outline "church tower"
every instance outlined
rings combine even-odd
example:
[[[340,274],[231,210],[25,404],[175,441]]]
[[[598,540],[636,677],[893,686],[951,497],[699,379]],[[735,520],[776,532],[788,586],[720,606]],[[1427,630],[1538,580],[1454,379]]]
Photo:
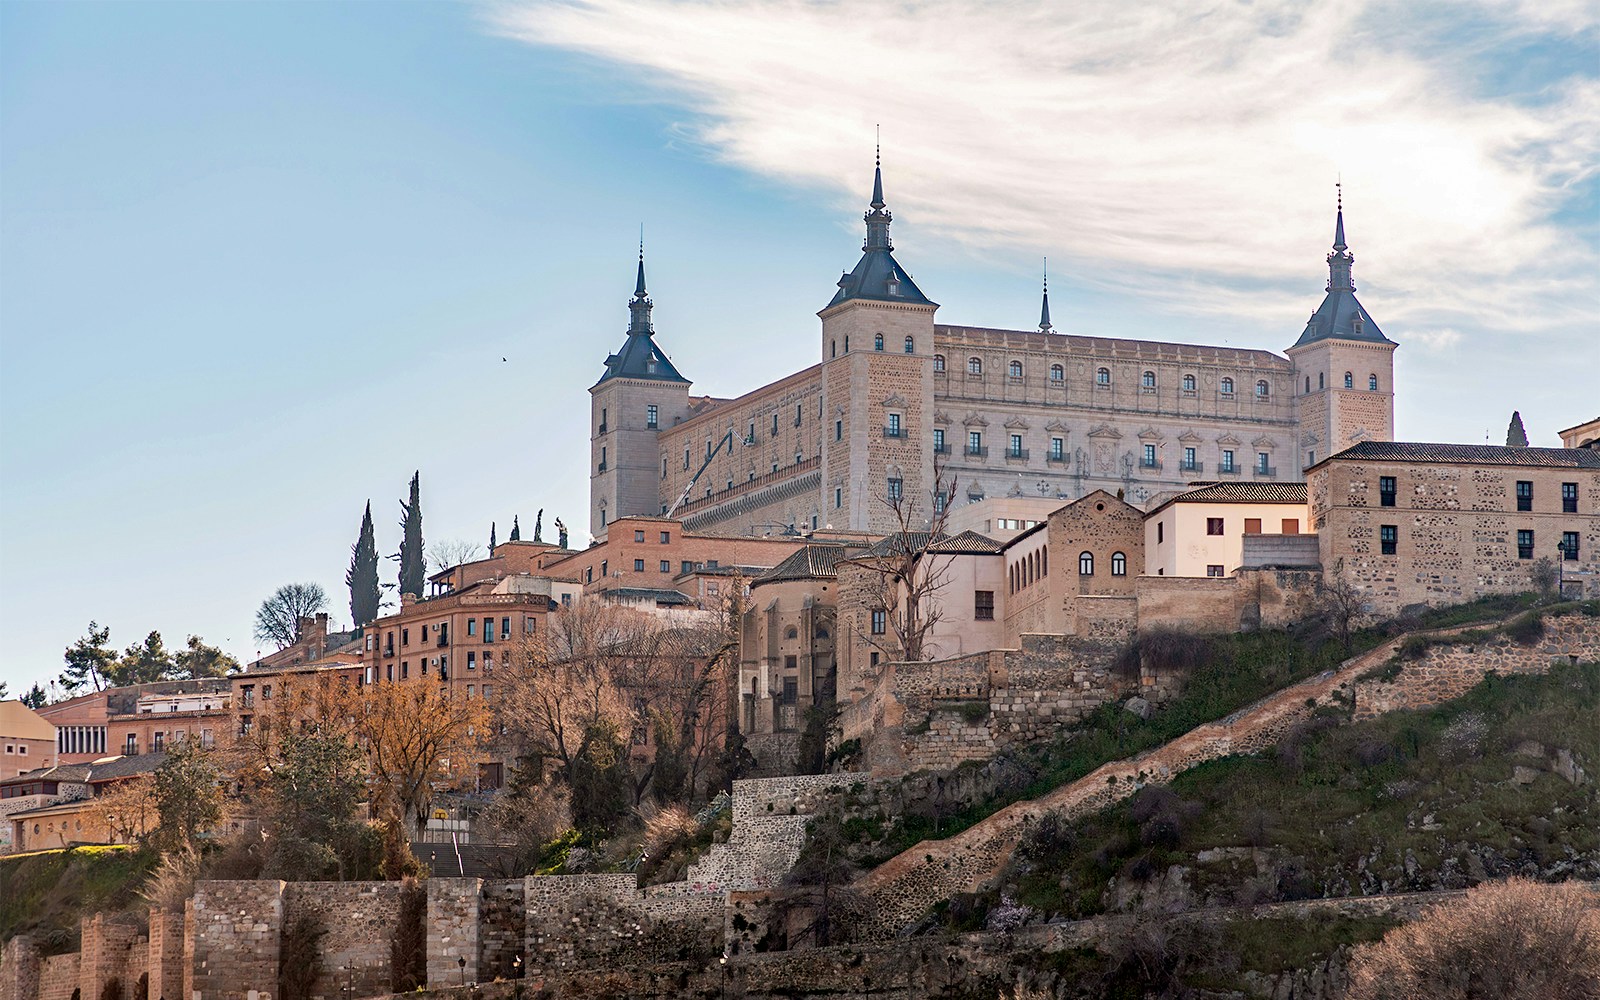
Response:
[[[623,516],[661,514],[658,432],[687,417],[690,382],[681,375],[655,343],[651,317],[653,303],[646,290],[643,249],[641,243],[635,292],[628,302],[630,321],[624,346],[606,359],[604,374],[590,390],[592,400],[590,533],[602,538],[608,524]]]
[[[1398,344],[1388,340],[1355,296],[1352,274],[1354,258],[1346,245],[1341,192],[1338,200],[1333,248],[1327,256],[1329,279],[1324,300],[1311,316],[1299,340],[1286,352],[1295,365],[1299,444],[1299,468],[1304,469],[1361,441],[1393,441],[1393,353]]]
[[[935,476],[932,446],[934,321],[937,304],[928,299],[894,258],[890,230],[891,216],[884,198],[880,158],[876,167],[862,256],[853,270],[841,276],[834,298],[818,314],[822,321],[823,442],[821,456],[822,520],[834,528],[888,532],[899,527],[894,507],[898,502],[918,526],[931,517]]]

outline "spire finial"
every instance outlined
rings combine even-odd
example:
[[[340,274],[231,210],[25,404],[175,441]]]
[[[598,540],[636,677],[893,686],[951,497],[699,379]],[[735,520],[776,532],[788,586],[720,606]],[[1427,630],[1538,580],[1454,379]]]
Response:
[[[1341,252],[1347,249],[1345,238],[1342,214],[1342,175],[1336,182],[1336,228],[1333,249]]]
[[[881,126],[875,126],[875,133],[877,137],[875,141],[875,172],[873,192],[871,207],[878,210],[885,208],[886,204],[883,196],[881,170]]]
[[[641,222],[640,231],[637,276],[635,297],[642,298],[647,294],[644,267],[644,227]]]
[[[1039,327],[1040,332],[1049,333],[1053,331],[1050,316],[1048,294],[1048,258],[1044,257],[1042,309]]]

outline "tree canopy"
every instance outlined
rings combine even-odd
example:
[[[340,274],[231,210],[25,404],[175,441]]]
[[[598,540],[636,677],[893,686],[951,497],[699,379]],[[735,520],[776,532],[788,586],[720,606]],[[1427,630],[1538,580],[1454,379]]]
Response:
[[[1506,445],[1510,447],[1528,447],[1529,441],[1519,411],[1514,411],[1508,426]]]
[[[321,587],[315,583],[290,583],[279,588],[263,602],[257,612],[254,634],[257,641],[274,644],[277,649],[285,648],[302,639],[304,620],[327,609],[327,598]]]
[[[422,525],[422,511],[420,501],[420,471],[416,471],[410,483],[409,502],[402,502],[402,539],[399,556],[400,560],[399,588],[402,595],[408,594],[421,598],[426,576],[426,567]]]
[[[377,618],[381,603],[376,544],[369,500],[366,505],[357,540],[352,547],[351,563],[345,578],[350,594],[350,609],[354,626],[359,629],[373,622]]]

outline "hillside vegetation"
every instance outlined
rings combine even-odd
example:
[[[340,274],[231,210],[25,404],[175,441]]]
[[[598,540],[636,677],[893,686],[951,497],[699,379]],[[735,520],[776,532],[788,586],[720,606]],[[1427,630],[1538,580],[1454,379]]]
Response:
[[[122,846],[89,846],[45,851],[0,858],[0,941],[22,933],[35,934],[45,955],[77,950],[81,916],[100,911],[110,912],[136,907],[138,892],[158,860],[153,852]]]

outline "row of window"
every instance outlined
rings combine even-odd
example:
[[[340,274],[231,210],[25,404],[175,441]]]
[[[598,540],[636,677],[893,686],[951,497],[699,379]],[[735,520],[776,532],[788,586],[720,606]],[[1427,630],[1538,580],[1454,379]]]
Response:
[[[1353,389],[1355,383],[1353,373],[1347,370],[1343,377],[1343,388],[1348,389]],[[1378,375],[1370,372],[1368,380],[1368,391],[1378,391],[1379,387]],[[1317,373],[1318,390],[1325,389],[1325,373]],[[1311,393],[1311,381],[1308,374],[1305,378],[1305,393]]]
[[[1153,390],[1158,389],[1158,378],[1154,370],[1146,370],[1141,373],[1140,384],[1143,389]],[[1064,367],[1060,364],[1052,364],[1048,371],[1048,381],[1052,384],[1064,384]],[[980,377],[983,373],[983,362],[980,357],[972,356],[967,359],[967,374]],[[1095,372],[1095,384],[1099,386],[1111,386],[1112,380],[1110,368],[1100,367]],[[1020,360],[1013,360],[1008,363],[1007,373],[1009,378],[1020,379],[1024,377],[1024,366]],[[1230,377],[1223,377],[1219,383],[1219,393],[1224,396],[1235,395],[1235,380]],[[1181,380],[1182,392],[1193,393],[1197,391],[1197,377],[1192,374],[1184,374]],[[1257,380],[1254,394],[1261,399],[1270,396],[1270,384],[1265,380]],[[935,355],[933,361],[935,374],[947,372],[946,361],[944,355]],[[1376,375],[1373,380],[1376,389]]]
[[[1048,577],[1048,546],[1046,545],[1011,565],[1008,570],[1008,580],[1009,592],[1014,594],[1030,586],[1037,581]]]
[[[430,626],[437,634],[435,644],[442,647],[450,644],[450,622],[446,621]],[[494,617],[487,616],[482,619],[482,642],[491,643],[496,641],[496,621]],[[512,634],[512,616],[504,616],[499,619],[499,641],[508,641]],[[395,653],[395,630],[390,630],[385,635],[383,655],[392,657]],[[471,617],[466,620],[466,636],[473,638],[478,638],[479,618]],[[411,643],[411,631],[409,627],[399,629],[400,647],[408,647]],[[536,630],[537,618],[527,615],[524,622],[524,634],[531,634]],[[254,693],[248,685],[242,692],[247,706]],[[374,648],[375,637],[368,636],[367,650]],[[270,698],[270,684],[265,689],[263,698]],[[426,633],[429,625],[422,625],[421,630]],[[422,641],[426,644],[426,634]]]
[[[1557,556],[1568,561],[1577,561],[1580,556],[1580,533],[1575,531],[1565,531],[1558,545]],[[1397,555],[1399,535],[1399,527],[1395,525],[1379,525],[1380,553],[1384,555]],[[1531,529],[1517,529],[1516,534],[1517,555],[1519,559],[1528,560],[1535,558],[1535,531]]]
[[[1532,481],[1515,481],[1515,495],[1516,511],[1529,512],[1533,511],[1534,491]],[[1379,476],[1380,507],[1395,507],[1397,502],[1397,477],[1387,476]],[[1562,513],[1578,513],[1578,482],[1563,482],[1561,488]]]

